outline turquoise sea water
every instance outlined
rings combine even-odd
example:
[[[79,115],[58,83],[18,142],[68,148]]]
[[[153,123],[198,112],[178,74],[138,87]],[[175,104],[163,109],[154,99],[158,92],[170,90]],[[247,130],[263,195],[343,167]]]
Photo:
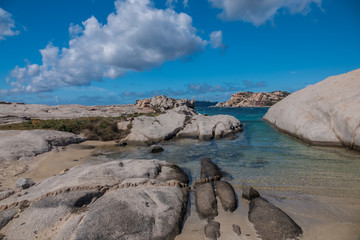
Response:
[[[242,122],[244,131],[238,134],[238,138],[234,140],[225,139],[206,142],[201,142],[194,140],[177,140],[161,143],[166,151],[154,155],[148,153],[148,148],[142,147],[126,147],[111,155],[111,159],[133,158],[138,159],[149,159],[154,158],[168,161],[183,167],[193,181],[199,178],[200,172],[199,157],[208,155],[220,168],[228,173],[228,180],[235,186],[251,185],[261,190],[288,191],[316,195],[327,196],[360,198],[360,153],[342,148],[316,147],[308,145],[294,138],[279,132],[261,119],[268,108],[196,108],[198,112],[210,115],[221,114],[228,114],[236,117]]]

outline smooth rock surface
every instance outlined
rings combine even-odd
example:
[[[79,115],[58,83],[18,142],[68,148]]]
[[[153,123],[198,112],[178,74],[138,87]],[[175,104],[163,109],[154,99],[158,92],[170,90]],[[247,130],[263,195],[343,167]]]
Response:
[[[237,201],[234,189],[233,188],[230,183],[229,183],[225,181],[215,181],[216,193],[216,194],[219,198],[221,203],[224,210],[227,211],[234,212],[237,207]]]
[[[121,140],[120,145],[150,145],[175,138],[192,138],[202,140],[210,140],[214,138],[218,139],[226,137],[236,137],[236,133],[242,130],[240,121],[233,116],[225,115],[205,116],[196,112],[193,108],[194,102],[186,99],[181,99],[179,100],[168,98],[164,96],[156,96],[151,101],[150,106],[157,111],[163,113],[156,116],[143,116],[135,117],[132,121],[132,127],[128,136]]]
[[[302,230],[287,214],[264,199],[260,197],[251,200],[249,207],[249,216],[248,214],[249,221],[253,223],[255,228],[257,232],[260,236],[262,240],[273,240],[275,239],[280,240],[293,239],[298,237],[302,234]]]
[[[46,152],[50,150],[52,146],[64,146],[75,143],[79,143],[85,140],[81,137],[72,133],[70,133],[52,130],[5,130],[0,132],[0,161],[7,160],[16,160],[23,157],[33,157],[39,154]]]
[[[280,130],[298,138],[306,142],[316,145],[345,146],[352,149],[360,149],[360,69],[358,69],[347,73],[330,77],[318,83],[296,92],[287,97],[270,108],[264,118],[268,122]]]
[[[26,195],[23,190],[18,194],[10,196],[0,202],[0,207],[6,205],[10,210],[21,211],[17,218],[10,220],[2,231],[7,239],[11,240],[40,239],[135,239],[173,239],[180,232],[187,205],[188,190],[179,186],[179,178],[188,181],[187,175],[181,176],[184,172],[175,165],[160,160],[123,160],[94,165],[81,165],[73,168],[63,174],[52,177],[26,190]],[[5,212],[0,211],[0,217]]]
[[[213,186],[211,182],[207,182],[209,183],[196,184],[195,195],[195,201],[196,209],[198,214],[201,219],[210,218],[214,217],[218,215],[217,206],[217,202],[214,191]]]

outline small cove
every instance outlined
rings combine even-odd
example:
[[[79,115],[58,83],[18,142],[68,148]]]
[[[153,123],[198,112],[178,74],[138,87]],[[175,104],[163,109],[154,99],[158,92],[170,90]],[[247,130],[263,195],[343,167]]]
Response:
[[[183,167],[193,181],[198,180],[200,173],[199,157],[208,156],[225,171],[229,173],[228,180],[236,187],[241,187],[245,185],[250,185],[265,191],[288,191],[296,193],[333,197],[348,197],[360,199],[360,153],[343,148],[317,147],[308,145],[296,139],[279,132],[261,119],[268,108],[196,108],[198,112],[210,115],[221,114],[229,114],[241,120],[244,131],[238,134],[238,138],[233,140],[227,139],[202,142],[195,140],[178,140],[161,143],[166,151],[154,155],[148,153],[148,148],[142,147],[130,147],[120,148],[107,158],[112,159],[149,159],[154,158],[167,161]]]

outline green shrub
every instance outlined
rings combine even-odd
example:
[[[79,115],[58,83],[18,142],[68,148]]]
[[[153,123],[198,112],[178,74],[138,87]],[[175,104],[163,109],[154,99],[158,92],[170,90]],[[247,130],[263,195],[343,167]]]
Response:
[[[0,130],[23,130],[44,129],[48,129],[69,132],[77,134],[83,134],[87,139],[92,140],[100,140],[104,141],[120,139],[128,135],[130,131],[130,128],[126,130],[118,130],[117,123],[124,120],[128,118],[132,118],[137,117],[142,115],[151,116],[155,116],[155,113],[148,113],[144,114],[140,113],[133,113],[135,114],[124,115],[117,117],[87,117],[71,119],[52,119],[48,120],[32,119],[21,123],[4,125],[0,125]]]

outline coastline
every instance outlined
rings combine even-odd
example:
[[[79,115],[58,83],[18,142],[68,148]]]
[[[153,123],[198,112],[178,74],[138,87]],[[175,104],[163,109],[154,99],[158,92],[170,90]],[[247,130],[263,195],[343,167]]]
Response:
[[[353,240],[360,238],[360,230],[358,227],[360,224],[360,199],[346,196],[342,197],[330,197],[319,195],[313,195],[301,194],[285,190],[266,190],[259,187],[258,189],[263,197],[276,206],[282,209],[301,226],[304,232],[302,238],[304,240],[336,240],[340,239],[347,240]],[[7,181],[3,183],[3,187],[7,187],[14,186],[16,180],[20,177],[32,177],[35,182],[39,182],[56,174],[60,174],[64,169],[73,167],[77,165],[98,163],[108,161],[106,158],[100,159],[104,152],[110,152],[114,151],[114,142],[87,141],[82,143],[70,145],[58,151],[53,150],[39,155],[27,163],[32,166],[26,172],[11,178]],[[238,197],[238,208],[232,213],[224,212],[218,198],[218,209],[219,215],[214,219],[221,224],[220,231],[221,235],[219,239],[249,239],[247,240],[259,239],[253,226],[248,220],[247,216],[248,212],[248,201],[241,198],[242,186],[234,185],[235,190]],[[181,234],[175,237],[176,240],[194,239],[206,239],[204,232],[204,227],[207,222],[199,218],[195,208],[195,197],[192,192],[189,197],[191,204],[188,208],[188,212],[185,218],[183,228]],[[232,224],[238,224],[241,228],[242,233],[239,237],[232,231]],[[17,165],[15,164],[11,166],[16,169]],[[9,173],[11,169],[7,168]]]

